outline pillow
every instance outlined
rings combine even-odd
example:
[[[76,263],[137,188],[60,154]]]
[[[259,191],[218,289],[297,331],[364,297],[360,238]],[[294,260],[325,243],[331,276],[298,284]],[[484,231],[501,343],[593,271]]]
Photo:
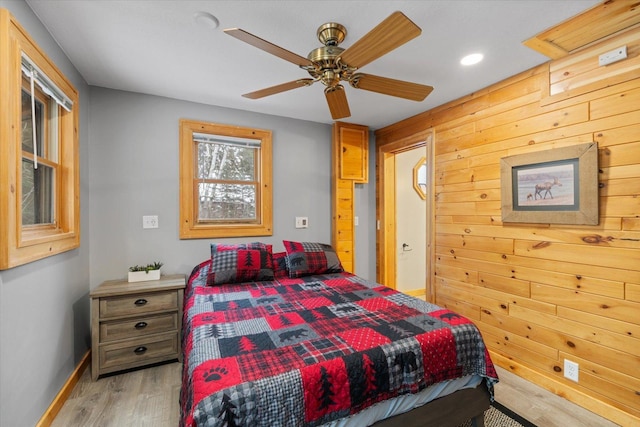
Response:
[[[275,279],[285,278],[289,278],[289,272],[287,268],[286,260],[286,256],[287,256],[286,252],[279,252],[273,254],[273,263],[274,275]]]
[[[289,273],[289,277],[294,278],[310,275],[332,273],[338,273],[344,271],[335,250],[331,246],[327,244],[308,242],[301,242],[283,241],[287,255],[286,260]]]
[[[217,285],[257,281],[264,281],[273,280],[274,276],[272,256],[272,246],[257,242],[245,244],[211,244],[211,266],[207,281],[207,285]]]

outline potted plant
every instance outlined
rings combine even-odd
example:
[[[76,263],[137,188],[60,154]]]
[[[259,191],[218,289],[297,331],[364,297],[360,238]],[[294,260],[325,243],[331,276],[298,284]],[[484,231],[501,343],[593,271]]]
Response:
[[[128,282],[134,282],[156,280],[160,279],[161,272],[160,270],[163,264],[164,263],[158,262],[153,262],[153,263],[143,266],[136,265],[129,268],[128,277]]]

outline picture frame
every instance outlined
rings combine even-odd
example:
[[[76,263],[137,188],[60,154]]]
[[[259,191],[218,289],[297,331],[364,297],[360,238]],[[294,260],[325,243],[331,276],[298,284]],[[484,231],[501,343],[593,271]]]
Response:
[[[505,157],[500,161],[501,189],[501,210],[503,223],[534,223],[595,225],[599,224],[598,189],[598,149],[596,141],[583,144]]]

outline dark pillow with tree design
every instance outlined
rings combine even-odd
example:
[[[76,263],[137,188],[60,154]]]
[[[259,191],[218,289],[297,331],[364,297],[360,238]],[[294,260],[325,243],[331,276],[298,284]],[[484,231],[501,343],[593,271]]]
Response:
[[[294,278],[317,274],[338,273],[344,271],[337,255],[331,245],[320,243],[283,241],[287,255],[286,260],[289,273],[289,277]]]
[[[289,278],[289,272],[287,268],[286,260],[286,256],[287,256],[286,252],[278,252],[273,254],[273,258],[274,276],[276,280],[282,278]]]
[[[257,242],[243,244],[211,244],[211,267],[207,279],[207,285],[217,285],[258,281],[264,281],[273,280],[274,276],[272,254],[272,246]]]

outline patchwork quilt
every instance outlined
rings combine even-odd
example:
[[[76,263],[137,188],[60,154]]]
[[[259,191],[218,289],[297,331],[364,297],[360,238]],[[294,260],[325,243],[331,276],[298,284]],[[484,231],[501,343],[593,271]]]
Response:
[[[453,312],[345,272],[220,286],[206,286],[210,260],[193,269],[185,296],[183,345],[184,357],[183,384],[181,395],[181,426],[315,426],[356,413],[380,401],[403,394],[419,392],[431,384],[471,374],[483,376],[490,391],[497,380],[496,372],[478,330],[471,321]]]

